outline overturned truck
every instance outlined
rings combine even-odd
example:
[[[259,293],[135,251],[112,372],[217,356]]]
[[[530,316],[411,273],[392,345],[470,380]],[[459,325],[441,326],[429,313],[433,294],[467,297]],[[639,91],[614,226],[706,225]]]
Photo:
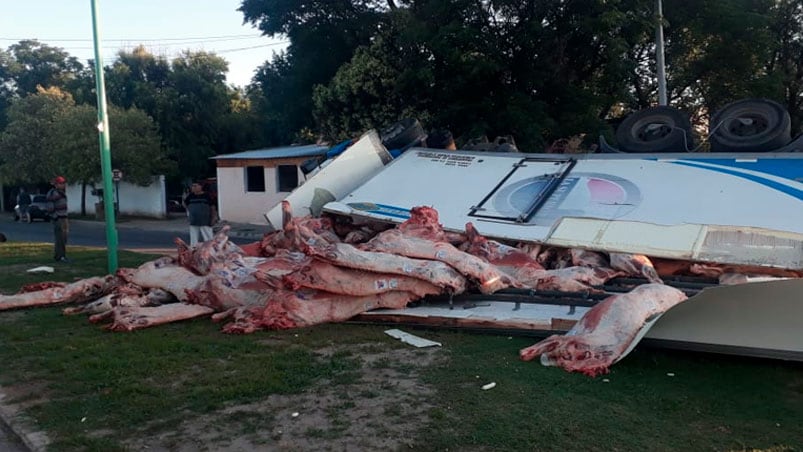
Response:
[[[319,172],[316,183],[308,186],[307,202],[335,199],[317,206],[322,216],[298,215],[299,206],[284,202],[276,230],[255,243],[238,247],[227,240],[226,230],[193,250],[178,240],[178,258],[162,258],[116,274],[65,284],[55,283],[23,288],[18,294],[0,296],[0,310],[71,302],[64,314],[85,313],[111,330],[126,331],[199,316],[212,316],[230,334],[351,320],[524,332],[549,337],[519,352],[522,358],[592,375],[603,373],[644,339],[664,346],[803,361],[803,215],[803,156],[794,152],[693,154],[689,153],[556,155],[451,151],[411,148],[394,160],[381,158],[386,152],[374,133],[368,133],[351,148],[379,156],[382,166],[354,187],[343,188],[343,171]],[[323,197],[330,183],[339,188]]]
[[[529,244],[544,254],[568,254],[557,267],[577,266],[580,252],[596,252],[606,258],[592,266],[609,266],[622,255],[644,255],[665,284],[683,290],[690,299],[650,319],[653,328],[639,333],[666,346],[798,360],[803,359],[803,281],[797,279],[803,268],[803,155],[795,153],[616,154],[562,155],[496,154],[412,149],[341,201],[327,204],[326,212],[357,218],[393,222],[405,221],[411,206],[422,204],[436,208],[446,231],[459,232],[470,222],[485,237],[512,244]],[[626,292],[655,279],[632,271],[595,286],[604,293],[506,290],[490,296],[470,295],[401,311],[369,313],[362,316],[430,324],[565,332],[608,294]],[[472,309],[454,309],[464,302]]]

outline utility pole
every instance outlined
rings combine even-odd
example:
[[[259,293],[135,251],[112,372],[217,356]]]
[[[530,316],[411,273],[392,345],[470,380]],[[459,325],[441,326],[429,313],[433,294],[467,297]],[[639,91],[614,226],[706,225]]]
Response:
[[[656,55],[659,99],[659,105],[663,106],[667,105],[667,93],[665,69],[664,52],[663,22],[662,7],[662,0],[656,0],[656,18],[657,22],[656,29]]]
[[[95,62],[95,73],[98,115],[98,123],[101,164],[103,183],[103,198],[105,215],[108,264],[108,273],[113,273],[118,269],[118,237],[115,222],[114,201],[112,195],[112,174],[108,117],[106,113],[106,97],[102,58],[101,54],[100,37],[97,8],[97,0],[90,0],[91,4]]]

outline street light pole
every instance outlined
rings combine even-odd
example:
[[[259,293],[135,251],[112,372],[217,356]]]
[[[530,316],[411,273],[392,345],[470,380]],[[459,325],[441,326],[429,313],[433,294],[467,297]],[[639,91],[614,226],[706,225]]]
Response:
[[[656,53],[657,71],[659,98],[659,105],[663,106],[667,105],[667,93],[665,69],[664,52],[663,22],[662,7],[662,0],[656,0],[656,17],[657,21],[656,30]]]
[[[112,174],[108,117],[106,113],[106,99],[103,66],[100,48],[100,35],[97,10],[97,0],[91,0],[95,63],[95,73],[98,115],[98,123],[101,165],[103,184],[103,198],[105,215],[108,262],[108,273],[114,273],[118,266],[118,258],[117,254],[118,240],[114,214],[114,199],[112,195]]]

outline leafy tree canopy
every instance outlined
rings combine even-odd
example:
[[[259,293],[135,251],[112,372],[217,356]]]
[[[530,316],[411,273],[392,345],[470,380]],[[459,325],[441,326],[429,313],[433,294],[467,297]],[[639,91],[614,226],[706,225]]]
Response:
[[[447,126],[461,136],[513,134],[523,149],[538,151],[555,138],[610,131],[613,124],[629,112],[657,104],[654,32],[658,20],[652,0],[593,0],[573,1],[465,0],[335,1],[243,0],[241,8],[246,21],[256,24],[266,35],[288,37],[291,41],[288,51],[262,66],[254,81],[257,111],[276,130],[274,140],[285,139],[306,126],[333,138],[351,135],[355,130],[415,112],[433,126]],[[663,17],[670,103],[704,117],[730,101],[746,97],[766,97],[783,102],[791,112],[795,131],[801,128],[801,3],[793,0],[665,0]]]
[[[9,47],[10,53],[13,57],[11,61],[9,71],[18,95],[24,95],[30,93],[36,93],[38,85],[45,88],[54,87],[63,88],[83,69],[83,65],[75,58],[61,48],[47,45],[34,40],[24,40]]]
[[[101,172],[97,126],[97,110],[88,104],[76,105],[71,95],[56,88],[44,89],[40,88],[38,92],[15,101],[10,108],[8,126],[0,138],[0,155],[2,162],[0,173],[5,180],[22,183],[47,182],[60,173],[73,181],[89,184],[101,181]],[[112,107],[109,112],[112,160],[114,166],[123,170],[129,180],[144,185],[149,183],[154,175],[168,173],[174,170],[174,166],[165,158],[155,124],[152,119],[140,110]]]

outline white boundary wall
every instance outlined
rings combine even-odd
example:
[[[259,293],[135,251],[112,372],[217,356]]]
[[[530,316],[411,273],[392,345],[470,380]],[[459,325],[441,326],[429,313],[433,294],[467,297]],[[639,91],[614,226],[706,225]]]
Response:
[[[120,213],[124,215],[132,215],[159,218],[165,218],[167,210],[166,205],[166,192],[164,176],[155,176],[153,182],[149,185],[144,187],[123,181],[119,182],[119,205]],[[68,206],[69,213],[76,214],[81,214],[81,184],[71,184],[67,186]],[[92,216],[95,212],[95,204],[102,199],[91,194],[92,187],[87,185],[86,196],[86,213]],[[113,201],[117,202],[117,196],[113,192]],[[96,188],[102,188],[102,184],[96,184]],[[113,189],[118,185],[113,183]]]

